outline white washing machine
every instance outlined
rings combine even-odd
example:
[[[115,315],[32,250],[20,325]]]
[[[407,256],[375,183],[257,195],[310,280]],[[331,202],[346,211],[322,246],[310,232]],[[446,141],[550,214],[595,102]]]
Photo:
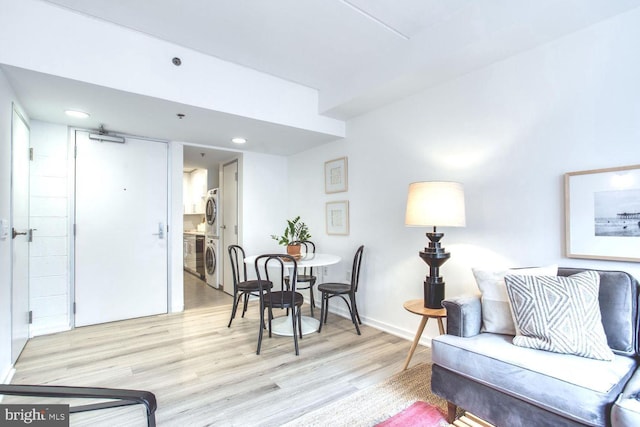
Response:
[[[219,271],[218,265],[219,261],[219,240],[211,236],[205,236],[205,275],[206,283],[210,286],[217,289],[220,288]]]
[[[219,238],[219,228],[218,223],[219,205],[218,188],[208,190],[206,198],[205,213],[205,236]]]

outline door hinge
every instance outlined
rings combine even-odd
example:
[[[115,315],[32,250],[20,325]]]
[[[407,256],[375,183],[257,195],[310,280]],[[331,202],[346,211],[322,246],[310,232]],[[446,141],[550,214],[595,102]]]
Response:
[[[28,323],[31,324],[33,323],[33,311],[29,311],[28,316]]]
[[[32,161],[34,160],[34,148],[30,147],[32,148],[29,148],[29,160]]]
[[[235,180],[237,183],[238,179],[238,172],[235,172],[234,176],[235,174]]]
[[[76,313],[76,302],[73,302],[72,307],[72,311],[75,316]]]
[[[74,238],[76,235],[76,225],[74,222],[73,226],[73,230],[72,230]]]
[[[74,158],[77,158],[77,146],[78,145],[74,146]]]
[[[238,225],[235,225],[234,227],[234,231],[235,235],[238,235]]]

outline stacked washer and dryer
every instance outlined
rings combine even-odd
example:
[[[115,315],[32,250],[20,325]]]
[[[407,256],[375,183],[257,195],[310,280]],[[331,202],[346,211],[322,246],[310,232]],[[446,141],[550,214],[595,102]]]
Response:
[[[206,203],[205,218],[206,222],[205,229],[205,273],[206,283],[210,286],[218,289],[220,286],[218,262],[219,258],[219,224],[218,220],[219,208],[218,188],[214,189],[208,190],[206,198]]]

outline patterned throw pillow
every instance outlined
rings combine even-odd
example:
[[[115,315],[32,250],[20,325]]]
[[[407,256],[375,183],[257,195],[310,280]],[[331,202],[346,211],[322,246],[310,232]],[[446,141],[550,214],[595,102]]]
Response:
[[[506,274],[515,275],[536,275],[553,276],[557,275],[558,265],[550,265],[550,266],[530,268],[490,270],[476,268],[472,269],[476,282],[481,293],[482,319],[482,332],[488,332],[502,334],[515,335],[516,332],[506,290],[504,278]]]
[[[506,286],[516,327],[516,334],[512,343],[518,346],[580,356],[595,359],[610,361],[614,356],[608,344],[602,323],[598,297],[600,277],[596,271],[586,271],[567,277],[527,276],[505,276]]]

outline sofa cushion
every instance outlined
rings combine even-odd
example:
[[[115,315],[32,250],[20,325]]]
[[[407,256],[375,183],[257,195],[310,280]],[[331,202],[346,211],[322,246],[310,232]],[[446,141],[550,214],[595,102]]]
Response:
[[[609,361],[613,359],[613,354],[607,343],[607,339],[602,326],[598,297],[599,293],[599,274],[594,271],[585,271],[568,277],[546,276],[506,276],[505,280],[516,328],[516,334],[512,343],[519,346]]]
[[[550,265],[552,266],[530,268],[512,269],[489,269],[473,268],[472,271],[478,287],[481,293],[482,317],[482,332],[488,332],[512,335],[516,333],[508,298],[504,277],[508,274],[529,275],[535,275],[556,276],[558,269],[558,265]]]
[[[600,278],[599,299],[602,322],[609,346],[616,354],[630,355],[636,354],[637,346],[636,308],[638,301],[638,282],[629,273],[618,271],[598,271]],[[569,276],[586,270],[571,268],[559,268],[557,276]]]
[[[610,362],[513,346],[510,336],[487,333],[482,333],[473,337],[463,338],[450,335],[444,335],[434,338],[432,342],[433,363],[539,407],[588,425],[608,425],[608,408],[620,392],[636,366],[636,362],[633,357],[615,355],[614,360]]]

